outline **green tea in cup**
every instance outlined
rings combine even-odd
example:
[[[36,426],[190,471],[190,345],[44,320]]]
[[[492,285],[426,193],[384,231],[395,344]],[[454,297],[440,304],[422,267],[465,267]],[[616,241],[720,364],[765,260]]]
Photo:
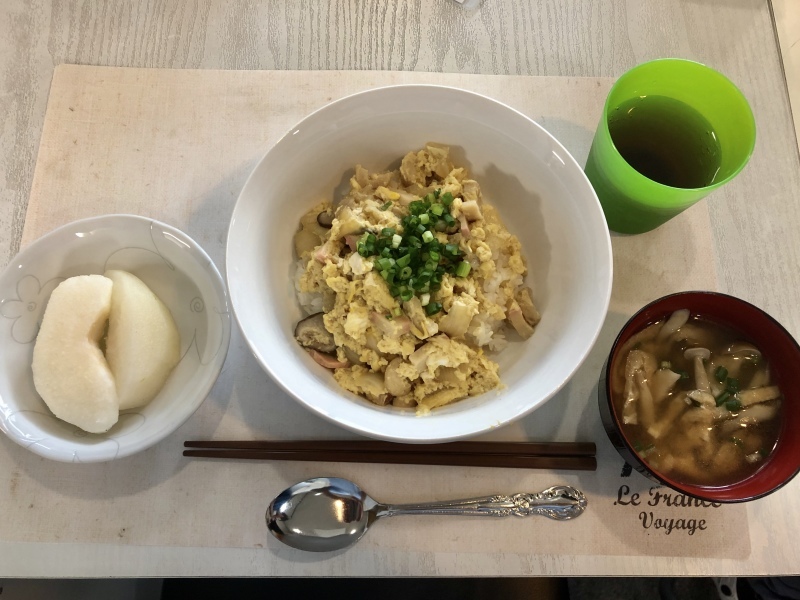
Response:
[[[610,229],[622,233],[643,233],[661,225],[734,177],[746,164],[753,150],[755,139],[754,119],[746,99],[730,81],[714,70],[695,62],[678,59],[661,59],[637,66],[620,77],[610,91],[592,146],[585,170],[601,202]]]

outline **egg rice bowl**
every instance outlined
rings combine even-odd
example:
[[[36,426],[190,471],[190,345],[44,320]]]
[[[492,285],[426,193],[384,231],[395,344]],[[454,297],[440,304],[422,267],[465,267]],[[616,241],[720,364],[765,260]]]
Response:
[[[530,287],[525,287],[526,263],[519,240],[505,228],[494,208],[482,198],[480,187],[464,168],[453,165],[448,147],[432,143],[403,157],[399,169],[373,173],[356,164],[348,194],[335,205],[328,201],[317,204],[302,217],[294,239],[297,262],[295,285],[300,306],[309,315],[297,324],[294,336],[319,364],[331,370],[340,387],[377,404],[416,409],[417,414],[501,387],[497,364],[487,354],[501,351],[509,341],[529,339],[540,319]]]

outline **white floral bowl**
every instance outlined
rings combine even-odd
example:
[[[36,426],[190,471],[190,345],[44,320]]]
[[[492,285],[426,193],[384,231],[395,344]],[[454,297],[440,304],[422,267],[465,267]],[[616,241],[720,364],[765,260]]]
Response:
[[[231,328],[226,288],[216,267],[201,247],[181,231],[158,221],[133,215],[107,215],[73,222],[50,232],[27,247],[14,258],[0,276],[0,429],[15,442],[44,457],[65,462],[100,462],[124,457],[149,447],[166,437],[187,420],[202,403],[218,376],[227,353]],[[31,366],[34,343],[51,291],[66,278],[78,275],[101,273],[108,269],[120,269],[132,272],[145,282],[170,309],[181,336],[181,359],[158,395],[145,407],[123,411],[114,427],[105,434],[90,434],[54,417],[34,388]]]
[[[604,322],[611,292],[612,261],[610,237],[600,204],[580,165],[554,137],[526,116],[505,105],[475,93],[440,86],[406,85],[368,90],[331,103],[304,119],[271,148],[254,170],[237,200],[228,235],[226,263],[231,302],[245,338],[261,366],[288,392],[316,414],[364,435],[401,443],[441,442],[472,436],[512,422],[540,406],[562,388],[586,358]],[[357,162],[373,171],[397,165],[403,155],[432,141],[450,145],[454,163],[467,167],[510,231],[519,237],[529,268],[527,279],[543,319],[528,342],[514,342],[492,358],[498,362],[504,388],[440,407],[424,417],[417,417],[413,410],[377,406],[340,389],[329,372],[316,364],[294,339],[293,330],[302,315],[293,286],[294,262],[292,237],[303,214],[322,199],[339,200]]]

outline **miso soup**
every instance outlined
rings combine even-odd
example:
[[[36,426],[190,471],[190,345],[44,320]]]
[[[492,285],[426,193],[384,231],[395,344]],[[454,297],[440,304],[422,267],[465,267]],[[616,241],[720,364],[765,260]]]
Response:
[[[712,487],[728,485],[747,478],[763,466],[776,444],[780,430],[782,394],[771,377],[769,362],[760,350],[734,330],[699,316],[689,314],[689,310],[681,310],[637,333],[617,353],[611,378],[612,396],[621,426],[640,457],[655,470],[679,482]]]

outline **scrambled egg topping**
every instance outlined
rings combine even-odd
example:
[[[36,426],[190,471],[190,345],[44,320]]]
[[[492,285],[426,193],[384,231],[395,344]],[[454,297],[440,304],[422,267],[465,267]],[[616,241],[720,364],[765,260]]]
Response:
[[[348,195],[335,206],[326,201],[315,206],[303,216],[294,241],[299,260],[296,286],[301,305],[312,316],[299,323],[296,333],[299,342],[307,347],[317,362],[333,370],[333,377],[343,388],[382,406],[415,407],[419,414],[466,397],[482,394],[501,385],[497,364],[485,355],[485,351],[499,351],[506,345],[507,324],[522,338],[530,338],[539,319],[530,291],[522,282],[527,270],[518,239],[506,230],[494,208],[483,201],[479,184],[468,177],[466,169],[453,166],[447,146],[430,143],[421,150],[405,155],[398,170],[372,174],[357,164]],[[367,235],[394,230],[396,247],[412,202],[431,197],[450,199],[448,223],[425,235],[452,249],[457,246],[462,264],[461,271],[444,273],[428,293],[396,295],[378,256],[366,256],[361,245]],[[312,320],[318,329],[310,330]]]

